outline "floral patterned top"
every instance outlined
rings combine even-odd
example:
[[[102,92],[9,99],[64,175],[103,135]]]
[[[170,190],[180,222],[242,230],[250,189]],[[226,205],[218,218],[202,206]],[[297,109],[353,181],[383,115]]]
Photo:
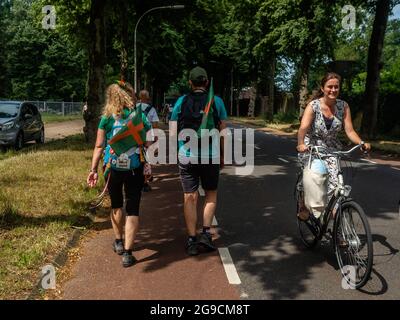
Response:
[[[336,101],[334,118],[330,127],[328,131],[321,108],[321,103],[319,99],[316,99],[311,102],[312,109],[315,116],[311,126],[305,137],[304,141],[306,145],[313,145],[322,146],[332,151],[340,150],[342,147],[342,145],[337,137],[339,132],[343,129],[343,122],[345,106],[345,101],[338,99]]]

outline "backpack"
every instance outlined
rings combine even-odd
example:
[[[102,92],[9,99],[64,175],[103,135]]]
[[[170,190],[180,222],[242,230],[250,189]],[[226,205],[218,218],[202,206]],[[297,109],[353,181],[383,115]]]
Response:
[[[192,129],[197,132],[201,124],[204,110],[206,106],[208,97],[208,93],[204,91],[205,92],[192,92],[185,96],[183,99],[181,107],[181,111],[178,118],[178,131],[182,131],[184,129]],[[212,105],[213,112],[212,112],[214,123],[214,128],[220,129],[219,128],[221,121],[218,116],[218,112],[215,105],[215,100]]]
[[[108,172],[110,168],[119,171],[128,171],[140,167],[141,163],[140,156],[141,151],[139,147],[135,146],[119,156],[115,154],[111,147],[108,143],[114,135],[132,119],[134,113],[131,113],[126,119],[122,119],[118,118],[113,115],[115,121],[111,131],[112,135],[108,137],[106,147],[104,151],[104,164],[105,172]]]
[[[143,112],[145,114],[146,118],[153,107],[152,105],[148,104],[148,105]],[[140,103],[140,107],[142,107],[142,103]]]

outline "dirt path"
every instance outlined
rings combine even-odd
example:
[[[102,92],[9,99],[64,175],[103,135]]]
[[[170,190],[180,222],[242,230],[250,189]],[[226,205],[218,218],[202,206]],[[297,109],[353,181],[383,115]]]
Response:
[[[84,122],[81,118],[77,120],[68,121],[62,122],[57,122],[46,124],[45,125],[45,141],[48,142],[52,140],[61,139],[67,136],[76,134],[83,133],[83,130]]]

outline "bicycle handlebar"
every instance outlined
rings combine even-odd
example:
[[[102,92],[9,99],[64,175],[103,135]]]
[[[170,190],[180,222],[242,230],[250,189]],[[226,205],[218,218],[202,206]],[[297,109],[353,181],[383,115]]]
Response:
[[[346,151],[339,151],[327,152],[327,153],[322,155],[323,157],[334,156],[343,156],[351,154],[353,151],[363,146],[364,144],[365,143],[361,143],[357,145]],[[313,152],[313,151],[319,154],[320,150],[325,151],[323,150],[327,151],[329,150],[325,147],[321,146],[316,146],[310,145],[309,148],[309,152]]]

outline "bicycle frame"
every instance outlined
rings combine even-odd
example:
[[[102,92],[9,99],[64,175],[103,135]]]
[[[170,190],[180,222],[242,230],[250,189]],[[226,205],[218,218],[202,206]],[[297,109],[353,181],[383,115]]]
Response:
[[[309,151],[316,153],[319,158],[324,159],[322,158],[335,157],[338,170],[338,184],[325,209],[323,213],[322,223],[311,214],[311,216],[319,227],[315,235],[320,241],[325,233],[326,233],[330,219],[333,217],[334,213],[339,215],[338,208],[340,211],[341,204],[346,201],[350,200],[349,196],[351,191],[351,186],[344,184],[343,173],[341,167],[340,161],[342,156],[350,154],[353,151],[362,145],[357,145],[348,151],[344,152],[336,152],[324,154],[319,154],[319,149],[326,149],[318,146],[311,146]]]

